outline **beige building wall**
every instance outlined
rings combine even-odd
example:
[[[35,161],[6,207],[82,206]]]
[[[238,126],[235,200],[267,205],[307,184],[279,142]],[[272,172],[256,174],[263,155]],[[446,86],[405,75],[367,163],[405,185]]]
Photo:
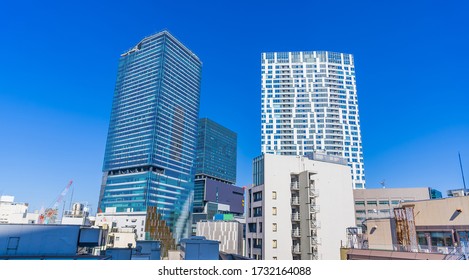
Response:
[[[469,226],[469,195],[464,197],[456,197],[441,199],[410,202],[406,203],[402,203],[402,206],[414,205],[414,209],[415,225],[418,226]]]
[[[423,200],[430,199],[430,189],[427,187],[420,187],[418,188],[387,188],[365,189],[354,189],[353,192],[355,204],[355,216],[357,225],[361,225],[363,221],[369,219],[386,218],[393,217],[393,208],[399,207],[400,203],[408,201]]]
[[[367,224],[367,228],[366,235],[367,233],[368,243],[369,249],[384,250],[393,250],[396,243],[395,224],[395,219],[385,218],[383,219],[378,219],[368,220],[366,224]]]

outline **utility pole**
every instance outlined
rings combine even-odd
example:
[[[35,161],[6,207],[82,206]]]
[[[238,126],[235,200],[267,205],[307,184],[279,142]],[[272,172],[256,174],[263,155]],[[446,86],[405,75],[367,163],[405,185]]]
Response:
[[[458,152],[460,167],[463,181],[464,191],[464,196],[466,196],[466,192],[467,192],[465,180],[463,170],[461,158],[460,153]]]

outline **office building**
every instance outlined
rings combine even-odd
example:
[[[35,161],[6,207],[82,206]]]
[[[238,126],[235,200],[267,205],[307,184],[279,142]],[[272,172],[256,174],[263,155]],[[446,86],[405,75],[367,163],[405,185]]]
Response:
[[[195,234],[195,225],[198,221],[205,220],[212,220],[215,215],[221,213],[226,214],[243,215],[244,211],[244,189],[234,185],[236,181],[237,137],[236,133],[211,120],[206,118],[199,119],[197,142],[196,172],[195,177],[195,185],[193,215],[193,234]]]
[[[139,212],[151,216],[153,224],[145,223],[146,227],[150,226],[154,227],[151,232],[145,231],[145,240],[156,239],[156,234],[167,241],[161,241],[167,250],[173,247],[181,238],[189,236],[190,228],[190,213],[192,205],[194,174],[194,166],[200,93],[201,71],[202,64],[199,58],[168,32],[163,31],[145,38],[120,57],[103,166],[103,177],[100,195],[98,212],[122,213]]]
[[[196,170],[196,174],[198,178],[209,177],[213,179],[225,182],[232,184],[236,184],[237,142],[237,134],[225,127],[207,118],[201,118],[198,123]]]
[[[410,201],[427,200],[439,192],[429,187],[419,187],[415,188],[393,188],[357,189],[353,190],[354,195],[356,223],[360,227],[364,221],[368,219],[385,218],[393,217],[393,210],[395,207],[399,207],[400,203]]]
[[[276,52],[262,53],[261,118],[262,127],[261,134],[261,149],[262,153],[285,155],[304,155],[319,151],[324,151],[329,155],[340,156],[346,158],[351,169],[353,188],[365,188],[365,175],[356,84],[354,59],[351,54],[322,51],[304,51],[302,52]]]
[[[246,253],[248,258],[267,260],[309,260],[313,259],[326,260],[340,260],[340,243],[346,241],[346,229],[354,225],[354,214],[353,195],[351,185],[350,169],[345,159],[330,155],[311,154],[307,157],[301,156],[285,156],[265,154],[254,159],[253,166],[253,186],[248,188],[247,201],[246,230]]]

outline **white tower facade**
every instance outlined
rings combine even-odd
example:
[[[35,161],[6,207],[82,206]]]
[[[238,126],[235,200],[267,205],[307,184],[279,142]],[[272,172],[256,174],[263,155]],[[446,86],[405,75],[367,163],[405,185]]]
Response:
[[[261,143],[262,153],[284,155],[303,155],[321,152],[331,155],[346,158],[351,170],[353,188],[365,188],[365,176],[356,85],[354,61],[352,54],[348,54],[324,51],[304,51],[302,52],[276,52],[262,53],[261,124],[262,122]]]

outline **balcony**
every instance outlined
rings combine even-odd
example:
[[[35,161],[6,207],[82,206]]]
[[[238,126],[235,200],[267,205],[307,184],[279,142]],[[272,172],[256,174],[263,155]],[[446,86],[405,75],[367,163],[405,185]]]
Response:
[[[292,253],[295,254],[301,254],[300,245],[298,244],[294,245],[292,247]]]
[[[311,220],[310,227],[313,231],[313,229],[317,229],[321,228],[321,224],[320,222],[315,220]]]
[[[315,237],[311,237],[311,245],[314,246],[319,245],[321,244],[320,239],[321,238]]]
[[[292,221],[300,221],[300,214],[298,213],[293,213],[292,216]]]
[[[297,182],[292,182],[291,185],[291,190],[299,190],[299,183]]]
[[[320,208],[319,205],[315,205],[313,203],[310,207],[310,212],[313,213],[318,213],[320,212]]]
[[[314,189],[310,189],[309,195],[311,196],[309,197],[318,197],[319,195],[319,190]]]
[[[297,229],[293,229],[292,232],[292,237],[297,237],[298,239],[301,235],[300,236],[300,231],[298,227]]]
[[[293,197],[291,201],[291,205],[299,206],[299,197]]]

